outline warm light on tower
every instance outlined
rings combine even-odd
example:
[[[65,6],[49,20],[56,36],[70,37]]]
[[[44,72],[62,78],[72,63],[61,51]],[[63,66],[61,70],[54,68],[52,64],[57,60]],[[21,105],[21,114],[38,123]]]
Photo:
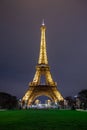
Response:
[[[43,27],[45,25],[44,20],[43,18],[42,25]]]
[[[42,24],[40,28],[41,34],[40,46],[40,50],[39,54],[38,63],[36,67],[36,72],[34,76],[33,81],[29,83],[29,88],[25,94],[22,100],[23,101],[25,102],[27,99],[27,104],[30,105],[32,104],[35,99],[36,98],[43,95],[49,97],[55,102],[57,102],[63,100],[63,98],[59,91],[57,89],[57,85],[55,81],[54,83],[54,81],[51,74],[50,70],[50,66],[48,64],[47,52],[46,47],[46,26],[44,22],[44,21],[43,19]],[[45,83],[44,86],[41,82],[41,79],[44,75],[45,79]]]

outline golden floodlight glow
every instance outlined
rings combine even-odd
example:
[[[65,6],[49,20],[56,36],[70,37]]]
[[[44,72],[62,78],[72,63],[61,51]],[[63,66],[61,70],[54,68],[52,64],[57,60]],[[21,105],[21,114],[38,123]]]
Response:
[[[55,103],[60,101],[63,100],[64,100],[64,99],[60,93],[57,88],[57,83],[53,81],[52,76],[50,72],[50,66],[48,64],[47,52],[46,47],[46,27],[44,21],[43,22],[40,29],[41,29],[41,34],[40,49],[39,57],[37,66],[36,67],[36,72],[34,76],[33,81],[29,83],[29,88],[22,99],[23,102],[27,102],[27,106],[28,105],[34,104],[33,103],[37,97],[42,96],[42,95],[50,97]],[[46,80],[45,79],[45,83],[43,86],[41,83],[41,78],[42,74],[44,76]]]
[[[45,34],[46,28],[44,22],[41,27],[41,37],[40,50],[39,59],[38,64],[48,64],[47,56],[46,45],[46,38]]]

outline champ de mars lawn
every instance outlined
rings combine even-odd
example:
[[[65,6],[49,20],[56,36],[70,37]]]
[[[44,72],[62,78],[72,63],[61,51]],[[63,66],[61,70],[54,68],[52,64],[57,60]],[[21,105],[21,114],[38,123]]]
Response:
[[[0,130],[87,130],[87,112],[71,110],[58,110],[52,109],[54,110],[47,109],[49,110],[43,110],[45,109],[40,110],[34,109],[36,110],[30,109],[28,110],[12,110],[0,111]]]

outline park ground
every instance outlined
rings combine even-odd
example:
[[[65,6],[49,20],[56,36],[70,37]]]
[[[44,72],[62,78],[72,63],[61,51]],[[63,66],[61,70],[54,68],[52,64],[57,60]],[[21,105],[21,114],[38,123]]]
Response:
[[[55,111],[55,109],[51,110],[50,109],[44,110],[45,109],[40,110],[36,109],[31,109],[27,110],[8,110],[0,111],[0,130],[87,130],[87,112],[83,111],[69,110],[60,110],[56,109]]]

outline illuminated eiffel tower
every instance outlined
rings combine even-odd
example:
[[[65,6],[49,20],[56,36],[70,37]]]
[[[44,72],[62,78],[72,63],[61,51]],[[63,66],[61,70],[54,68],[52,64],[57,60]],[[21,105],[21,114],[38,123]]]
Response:
[[[36,72],[32,82],[29,83],[29,88],[26,92],[23,98],[22,97],[22,102],[26,102],[28,106],[29,105],[33,104],[33,103],[37,97],[42,96],[46,96],[50,98],[53,102],[58,102],[62,100],[63,100],[63,98],[57,88],[57,83],[53,81],[50,71],[50,68],[48,64],[47,54],[46,47],[46,37],[45,35],[46,27],[44,23],[44,20],[41,26],[41,35],[40,50],[39,56],[38,63],[36,67]],[[44,75],[45,79],[45,84],[42,84],[41,81],[41,76],[43,77]]]

